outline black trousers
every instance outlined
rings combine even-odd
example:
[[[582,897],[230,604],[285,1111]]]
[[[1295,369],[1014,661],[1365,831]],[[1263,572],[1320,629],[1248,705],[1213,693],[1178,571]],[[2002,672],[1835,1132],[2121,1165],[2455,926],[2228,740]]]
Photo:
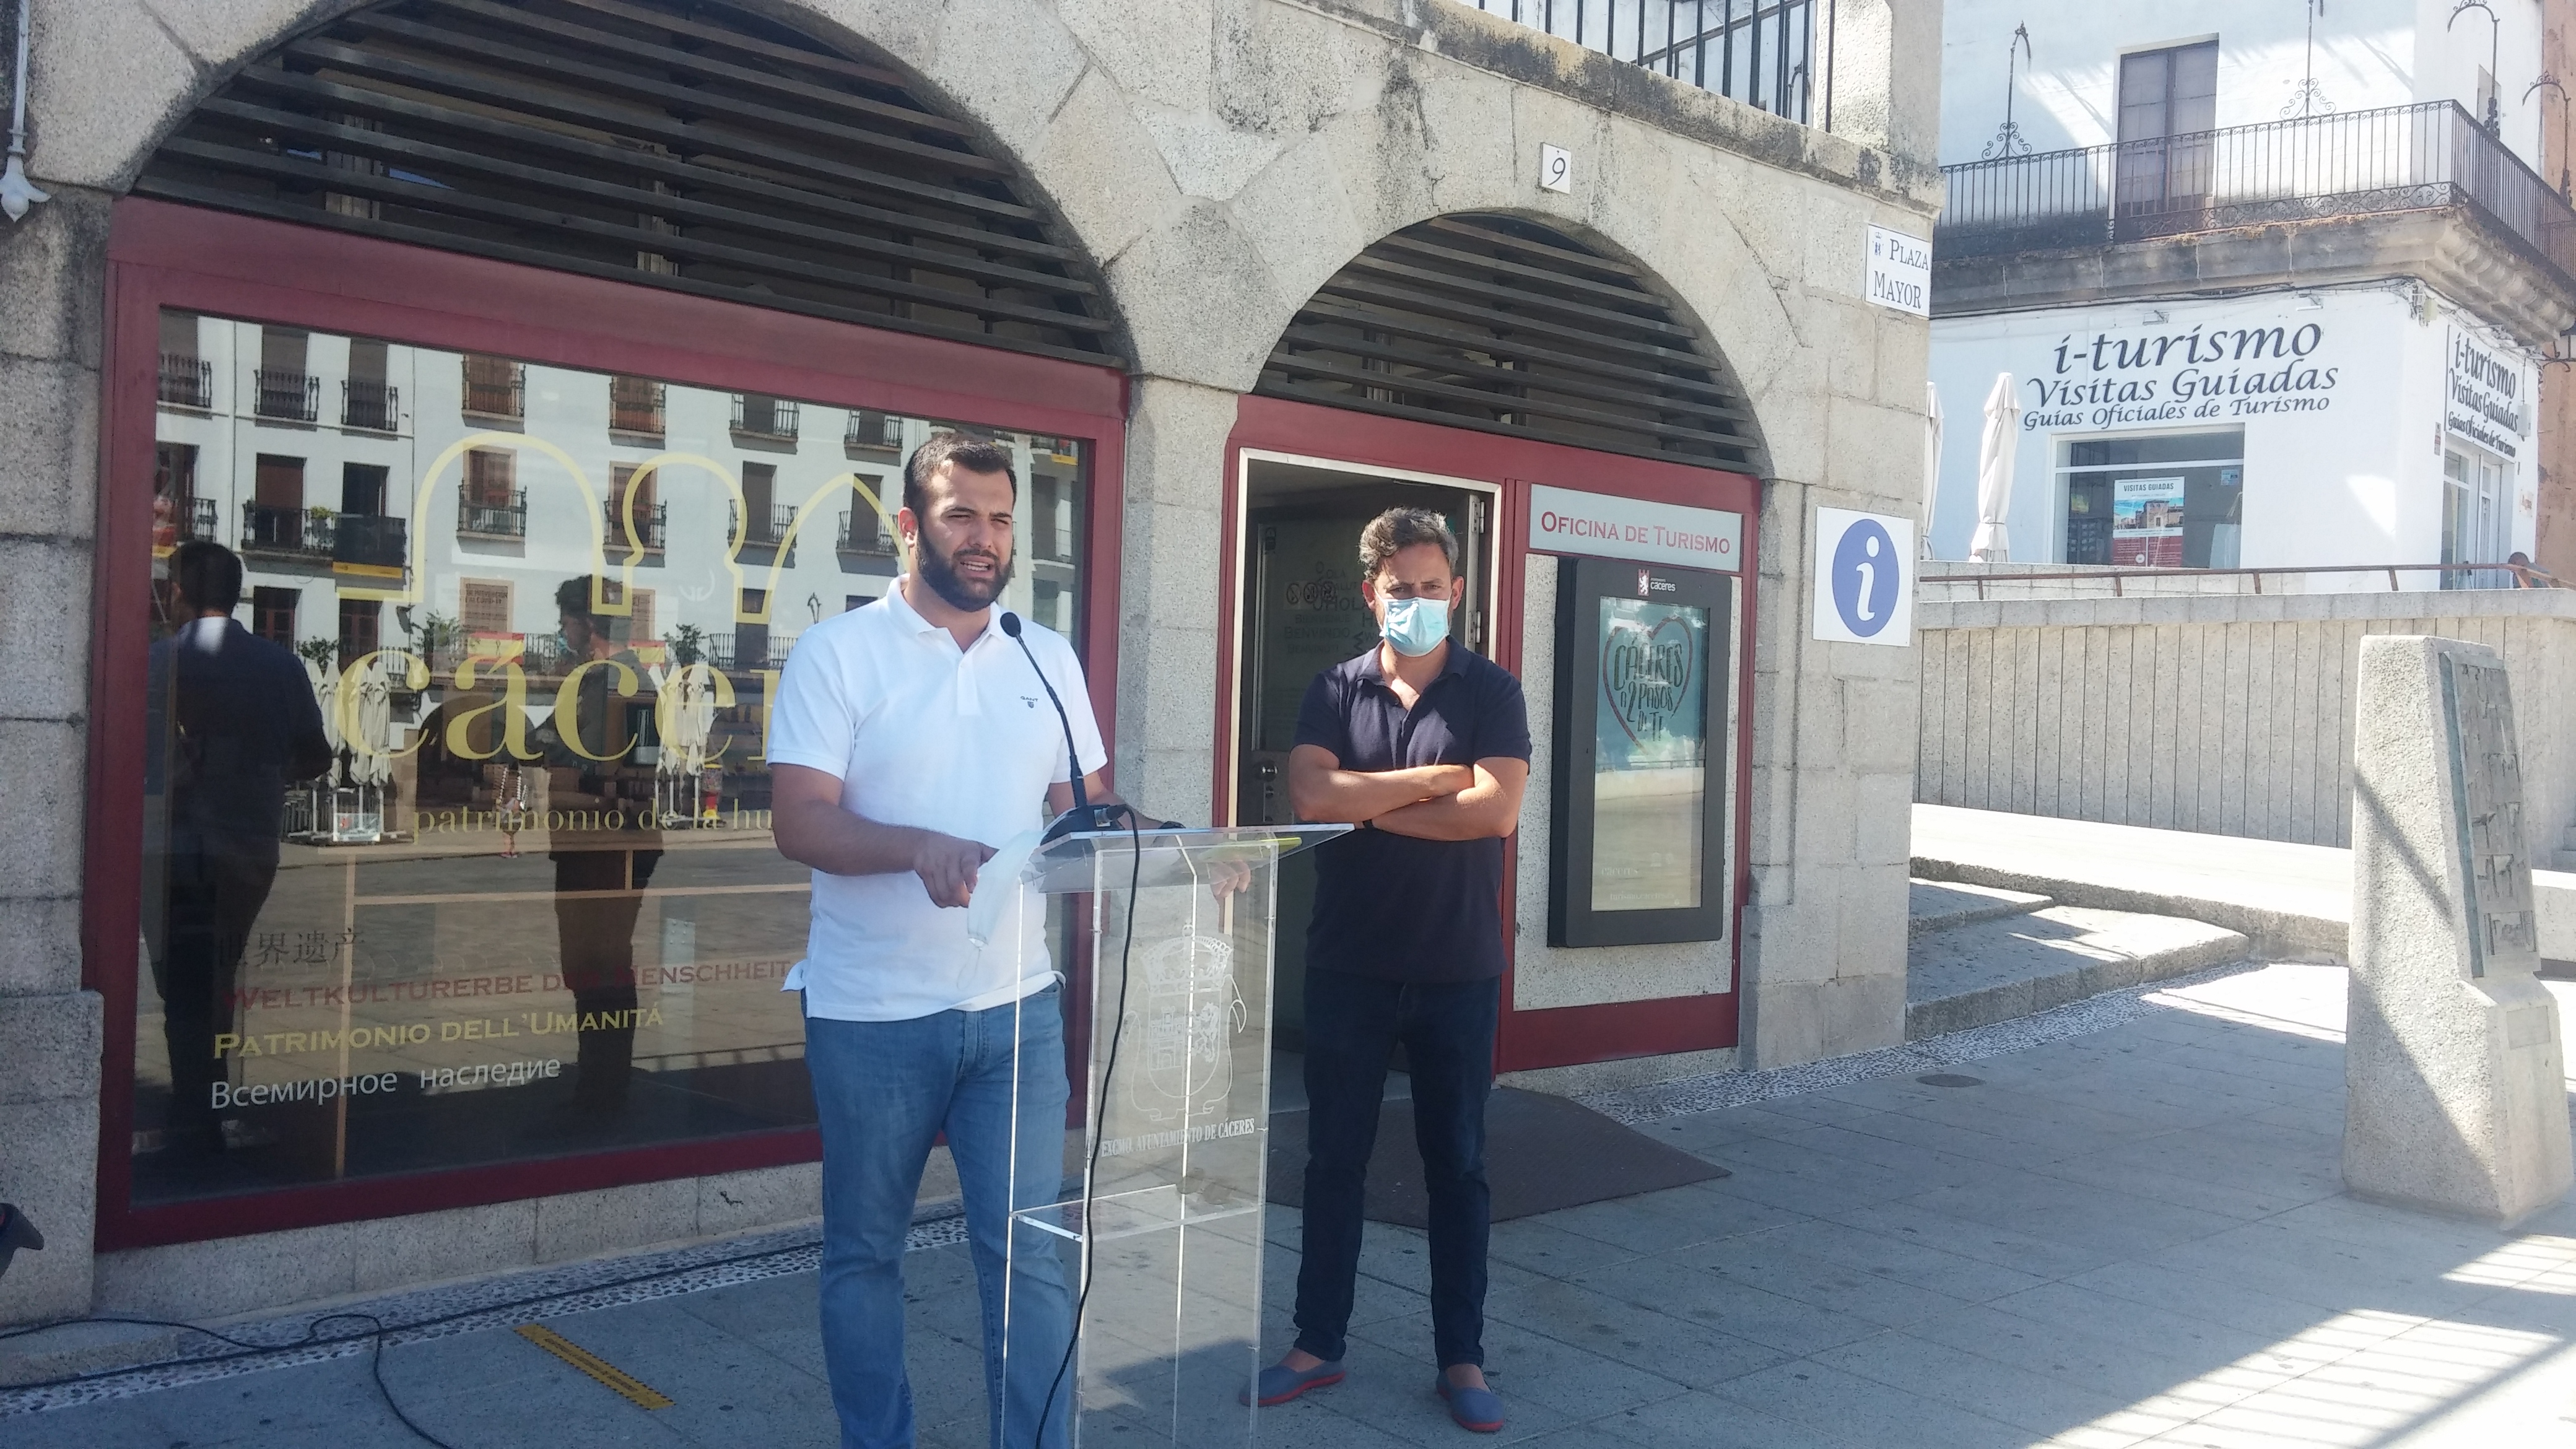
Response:
[[[1365,1171],[1375,1143],[1391,1049],[1401,1042],[1411,1071],[1413,1118],[1428,1191],[1432,1318],[1438,1365],[1483,1364],[1482,1336],[1491,1198],[1484,1169],[1485,1105],[1491,1086],[1500,979],[1450,984],[1403,983],[1310,969],[1306,988],[1304,1077],[1309,1100],[1309,1159],[1305,1175],[1304,1236],[1296,1306],[1297,1348],[1329,1361],[1343,1357],[1361,1242]]]
[[[645,890],[662,853],[657,850],[568,852],[554,858],[557,891],[562,893],[555,902],[562,979],[582,1017],[597,1023],[578,1030],[575,1105],[604,1115],[625,1107],[633,1074],[634,1015],[639,1001],[633,938]],[[617,891],[612,895],[574,894]]]
[[[213,1085],[226,1075],[215,1055],[215,1035],[231,1029],[237,1015],[240,967],[253,927],[273,887],[278,863],[223,850],[189,850],[167,856],[166,916],[159,948],[152,960],[155,985],[163,1003],[163,1028],[171,1069],[171,1099],[164,1124],[174,1136],[214,1132]]]

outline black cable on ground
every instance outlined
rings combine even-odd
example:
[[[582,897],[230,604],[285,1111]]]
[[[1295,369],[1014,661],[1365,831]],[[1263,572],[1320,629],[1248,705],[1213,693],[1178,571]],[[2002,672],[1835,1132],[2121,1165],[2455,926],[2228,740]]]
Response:
[[[173,1358],[0,1387],[1,1394],[71,1386],[171,1368],[227,1363],[373,1338],[370,1373],[389,1410],[414,1434],[441,1449],[456,1449],[423,1430],[395,1401],[380,1372],[384,1337],[581,1295],[811,1250],[808,1244],[740,1254],[482,1305],[388,1327],[373,1315],[346,1311],[321,1314],[307,1323],[303,1338],[284,1343],[265,1344],[237,1338],[214,1329],[173,1320],[113,1315],[95,1316],[0,1329],[0,1342],[81,1324],[119,1324],[176,1329],[208,1337],[233,1348],[233,1352]],[[338,1320],[363,1321],[370,1326],[365,1331],[325,1335],[321,1325]]]
[[[1132,807],[1126,807],[1131,833],[1131,881],[1121,950],[1118,1010],[1101,1076],[1099,1108],[1092,1124],[1092,1144],[1083,1186],[1083,1242],[1081,1258],[1082,1281],[1066,1347],[1032,1436],[1031,1449],[1043,1449],[1043,1434],[1076,1348],[1092,1280],[1091,1265],[1096,1234],[1091,1220],[1098,1162],[1106,1126],[1105,1118],[1125,1019],[1136,911],[1141,882],[1141,831],[1138,816]]]
[[[402,1409],[382,1376],[381,1364],[386,1326],[371,1313],[335,1312],[317,1316],[307,1324],[303,1339],[284,1344],[260,1345],[193,1324],[170,1320],[121,1316],[105,1316],[29,1326],[0,1332],[0,1340],[82,1323],[110,1323],[169,1328],[200,1334],[246,1351],[237,1353],[182,1359],[6,1387],[5,1392],[52,1387],[168,1367],[220,1362],[350,1342],[362,1336],[371,1338],[370,1373],[378,1393],[393,1416],[414,1435],[439,1449],[457,1448],[431,1434]],[[339,1319],[366,1323],[365,1334],[322,1335],[322,1325]]]

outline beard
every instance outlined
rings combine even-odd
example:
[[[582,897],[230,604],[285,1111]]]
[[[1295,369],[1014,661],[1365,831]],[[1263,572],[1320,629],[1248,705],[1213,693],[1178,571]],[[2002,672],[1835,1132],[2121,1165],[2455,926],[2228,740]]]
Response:
[[[1007,557],[995,558],[995,570],[989,582],[968,580],[957,572],[952,556],[942,553],[926,531],[917,535],[915,567],[925,585],[952,608],[970,612],[986,608],[996,601],[1013,576],[1013,561]]]

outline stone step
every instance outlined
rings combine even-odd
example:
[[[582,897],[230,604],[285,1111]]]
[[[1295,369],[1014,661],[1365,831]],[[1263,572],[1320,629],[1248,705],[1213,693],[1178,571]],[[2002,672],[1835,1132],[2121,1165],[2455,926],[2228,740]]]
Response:
[[[1960,926],[2039,910],[2057,904],[2048,896],[1965,883],[1915,879],[1910,882],[1909,936],[1915,937]]]
[[[2251,944],[2244,934],[2193,920],[2093,908],[2052,906],[1942,930],[1913,939],[1909,946],[1907,1040],[1913,1040],[2023,1016],[2106,992],[2247,959]]]

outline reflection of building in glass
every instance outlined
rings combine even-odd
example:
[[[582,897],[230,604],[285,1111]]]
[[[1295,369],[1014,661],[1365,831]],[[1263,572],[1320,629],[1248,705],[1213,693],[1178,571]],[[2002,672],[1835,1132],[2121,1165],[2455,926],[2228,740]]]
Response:
[[[554,600],[557,583],[576,574],[602,577],[598,609],[620,646],[656,676],[700,665],[724,678],[703,688],[714,715],[702,750],[719,786],[665,789],[673,813],[688,819],[767,804],[760,735],[770,692],[798,633],[830,614],[883,597],[900,567],[901,460],[937,425],[923,420],[225,320],[170,313],[162,318],[155,552],[196,537],[232,544],[245,557],[247,626],[303,655],[354,723],[361,703],[382,737],[346,740],[337,784],[359,786],[371,763],[391,759],[391,802],[369,797],[364,813],[395,835],[424,800],[413,764],[431,715],[479,669],[486,685],[515,669],[519,681],[467,749],[522,759],[518,739],[544,722],[571,666]],[[1078,632],[1084,484],[1077,442],[1004,434],[1021,476],[1017,573],[1003,603],[1060,632]],[[639,756],[659,755],[659,719],[639,706]],[[330,834],[333,798],[319,794],[298,821]],[[452,804],[489,811],[491,788],[476,783]]]
[[[793,1127],[811,1120],[793,999],[775,989],[805,941],[808,872],[778,857],[768,835],[767,707],[798,636],[828,615],[883,599],[900,570],[901,461],[940,424],[876,412],[171,312],[161,318],[154,463],[153,636],[180,620],[168,559],[192,538],[224,543],[243,558],[242,625],[299,656],[335,754],[330,771],[288,788],[277,889],[248,904],[239,989],[174,1040],[145,1019],[136,1077],[145,1123],[183,1113],[187,1140],[147,1125],[136,1138],[138,1201],[207,1192],[203,1154],[220,1155],[238,1188]],[[1004,605],[1080,639],[1086,494],[1080,441],[1002,433],[1021,480],[1016,568]],[[147,931],[186,900],[164,879],[145,887]],[[326,1109],[288,1096],[325,1077],[352,1085]]]

